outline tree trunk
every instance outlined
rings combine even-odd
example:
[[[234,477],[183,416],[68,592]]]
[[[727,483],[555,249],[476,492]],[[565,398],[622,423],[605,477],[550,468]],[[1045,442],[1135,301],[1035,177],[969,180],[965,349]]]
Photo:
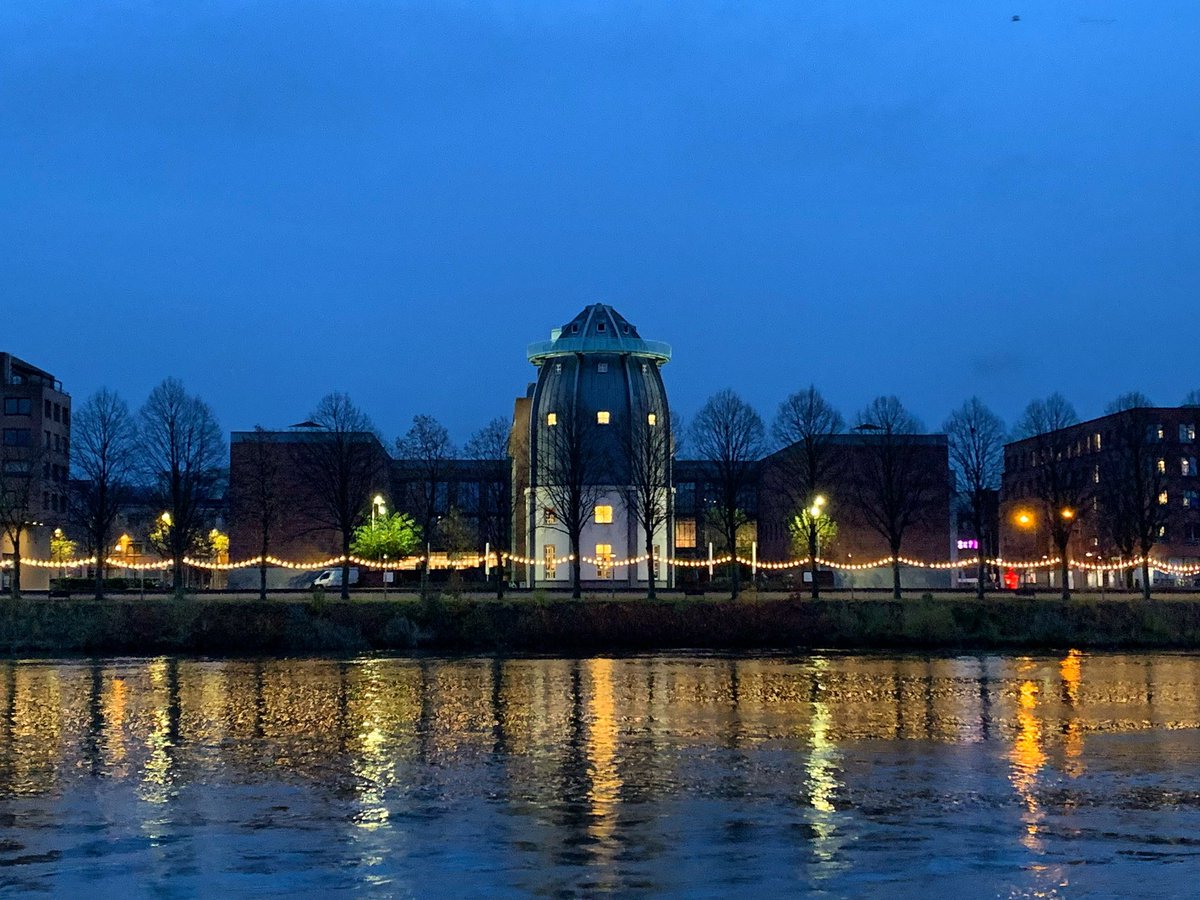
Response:
[[[731,558],[730,562],[731,582],[731,600],[737,600],[740,594],[740,563],[738,562],[736,550],[736,534],[735,537],[729,540],[729,546],[733,548],[730,552]]]
[[[1066,547],[1059,547],[1060,557],[1060,569],[1062,581],[1062,586],[1061,599],[1065,601],[1069,601],[1071,597],[1069,578],[1069,565]]]
[[[340,598],[345,601],[349,601],[350,563],[349,559],[351,538],[350,532],[343,533],[342,548],[342,553],[343,559],[341,569],[342,576],[341,583]]]
[[[11,581],[10,587],[12,600],[20,599],[21,593],[20,583],[21,581],[21,529],[18,528],[13,539],[13,561]]]
[[[105,535],[97,542],[98,548],[96,552],[96,566],[94,590],[94,595],[96,600],[101,600],[104,595],[104,580],[106,569],[106,565],[105,561],[108,536]]]
[[[1143,600],[1148,601],[1151,599],[1151,592],[1150,569],[1148,558],[1148,554],[1143,553],[1142,562],[1142,594]]]
[[[495,566],[496,578],[496,600],[503,600],[505,581],[504,575],[505,571],[504,562],[497,551],[497,565]]]
[[[893,600],[899,600],[902,598],[901,568],[898,556],[898,551],[893,551],[892,560],[893,588]]]
[[[647,597],[650,601],[656,599],[656,583],[654,567],[655,561],[654,549],[652,539],[648,530],[646,544],[648,582]]]
[[[182,555],[174,555],[172,559],[172,585],[174,593],[177,595],[181,594],[183,590],[183,570]]]
[[[817,560],[818,550],[818,539],[816,527],[810,524],[808,539],[809,538],[810,571],[811,575],[811,598],[815,600],[819,598],[818,570],[819,568]]]
[[[976,596],[978,600],[982,601],[985,596],[985,582],[987,574],[987,569],[983,547],[983,542],[979,541],[980,545],[978,552],[977,577]]]
[[[577,552],[571,562],[572,599],[581,599],[581,562]]]

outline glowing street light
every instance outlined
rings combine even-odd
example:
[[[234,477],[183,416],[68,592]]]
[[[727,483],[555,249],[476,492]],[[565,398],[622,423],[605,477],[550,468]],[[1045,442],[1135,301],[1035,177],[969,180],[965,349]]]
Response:
[[[376,525],[376,515],[377,509],[380,516],[386,515],[386,508],[385,501],[382,495],[378,494],[372,500],[371,522],[372,520],[372,530],[374,530]]]
[[[1064,507],[1060,512],[1061,518],[1068,521],[1073,519],[1075,516],[1075,511],[1069,507]]]

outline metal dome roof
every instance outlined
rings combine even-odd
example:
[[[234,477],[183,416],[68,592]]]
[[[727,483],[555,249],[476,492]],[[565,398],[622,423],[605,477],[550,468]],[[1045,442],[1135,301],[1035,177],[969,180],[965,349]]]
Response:
[[[593,353],[624,354],[652,359],[659,366],[671,359],[671,346],[665,342],[643,340],[639,335],[636,328],[610,306],[603,304],[594,304],[586,307],[563,327],[552,331],[550,340],[531,343],[527,348],[527,356],[530,362],[540,366],[547,359],[558,356]]]

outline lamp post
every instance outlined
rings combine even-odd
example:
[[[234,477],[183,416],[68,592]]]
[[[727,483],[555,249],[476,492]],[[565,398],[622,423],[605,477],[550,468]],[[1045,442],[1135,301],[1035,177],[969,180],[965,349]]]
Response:
[[[376,524],[376,510],[382,518],[386,514],[386,508],[385,501],[382,495],[376,494],[372,501],[371,516],[372,530],[375,530]]]
[[[809,524],[810,535],[811,571],[811,596],[814,600],[819,598],[819,587],[818,583],[819,565],[817,560],[820,552],[819,540],[820,522],[827,501],[823,495],[817,494],[808,510],[810,519]]]

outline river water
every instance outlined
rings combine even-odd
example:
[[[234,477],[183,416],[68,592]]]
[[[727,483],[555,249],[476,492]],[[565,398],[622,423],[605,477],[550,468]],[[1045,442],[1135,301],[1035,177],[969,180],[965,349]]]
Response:
[[[0,892],[71,896],[389,896],[796,895],[1051,896],[1188,895],[1200,878],[1200,657],[1168,654],[1092,655],[1072,653],[1037,657],[833,655],[738,657],[675,655],[580,659],[398,658],[209,661],[174,658],[0,663]]]

